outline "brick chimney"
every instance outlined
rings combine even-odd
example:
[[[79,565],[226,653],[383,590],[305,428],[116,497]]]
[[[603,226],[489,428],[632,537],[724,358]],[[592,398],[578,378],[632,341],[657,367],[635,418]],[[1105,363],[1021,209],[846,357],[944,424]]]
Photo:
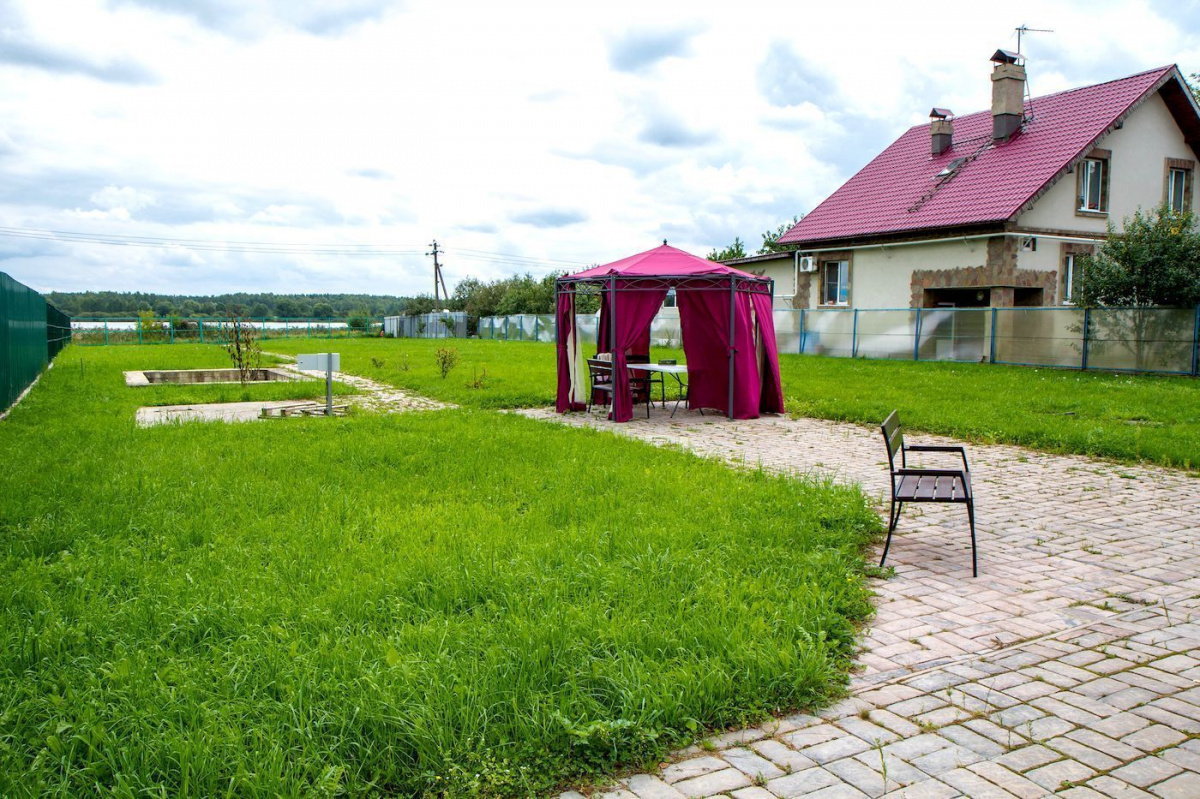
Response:
[[[1026,72],[1018,54],[998,49],[991,59],[995,66],[991,77],[993,90],[992,95],[993,135],[994,140],[1006,140],[1019,130],[1024,119],[1023,107],[1025,90]]]
[[[932,155],[936,157],[952,147],[953,121],[953,112],[948,109],[934,107],[930,113],[931,123],[930,127],[931,135]]]

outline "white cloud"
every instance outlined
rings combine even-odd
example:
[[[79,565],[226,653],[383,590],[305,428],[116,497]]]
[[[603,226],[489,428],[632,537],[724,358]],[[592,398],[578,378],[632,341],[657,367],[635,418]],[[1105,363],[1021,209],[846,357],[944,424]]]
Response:
[[[866,4],[608,2],[603,11],[549,0],[516,4],[363,0],[350,4],[207,0],[186,6],[161,0],[0,0],[0,28],[18,28],[46,54],[73,53],[72,62],[0,63],[0,225],[184,239],[388,246],[405,253],[378,258],[204,251],[191,267],[169,250],[63,244],[30,252],[0,238],[0,268],[42,288],[429,292],[428,244],[435,236],[446,249],[447,279],[500,276],[517,266],[459,256],[456,247],[588,263],[612,260],[662,240],[702,253],[737,236],[755,246],[761,232],[812,208],[884,144],[939,105],[964,113],[988,107],[991,51],[1015,45],[1011,28],[1021,20],[1057,31],[1027,38],[1032,88],[1041,94],[1178,60],[1186,73],[1200,67],[1200,18],[1174,15],[1166,2],[1105,3],[1021,0],[973,9],[969,23],[948,23],[943,8]],[[105,68],[136,63],[153,81],[125,80]]]
[[[156,204],[157,202],[153,194],[127,186],[120,188],[110,185],[91,195],[90,200],[96,207],[109,211],[124,210],[128,212],[134,212]]]

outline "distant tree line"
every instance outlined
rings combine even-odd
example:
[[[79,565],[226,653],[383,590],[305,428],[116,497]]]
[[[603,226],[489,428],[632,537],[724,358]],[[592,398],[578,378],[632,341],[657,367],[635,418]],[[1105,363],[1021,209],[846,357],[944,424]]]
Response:
[[[315,294],[289,295],[269,293],[239,293],[203,296],[158,294],[141,292],[51,292],[47,296],[51,303],[72,316],[93,317],[130,317],[151,314],[158,318],[240,316],[280,318],[341,318],[423,314],[442,310],[465,311],[472,317],[529,313],[548,314],[555,311],[555,273],[536,279],[531,274],[517,275],[486,282],[470,277],[458,282],[450,299],[439,299],[436,307],[432,295],[398,296],[354,294]],[[579,310],[588,312],[596,310],[594,301],[580,303]]]
[[[253,317],[319,317],[346,318],[353,315],[385,316],[403,314],[411,298],[382,295],[348,294],[306,294],[288,295],[269,293],[239,293],[200,296],[188,295],[168,295],[140,292],[89,291],[85,292],[52,292],[46,295],[51,303],[72,316],[129,317],[149,312],[160,318],[238,315]]]

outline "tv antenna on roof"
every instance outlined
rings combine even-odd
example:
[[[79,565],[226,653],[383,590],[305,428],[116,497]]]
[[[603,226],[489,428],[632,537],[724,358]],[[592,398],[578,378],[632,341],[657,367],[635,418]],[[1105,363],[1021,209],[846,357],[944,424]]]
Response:
[[[1017,54],[1022,55],[1022,42],[1023,34],[1031,32],[1055,32],[1050,29],[1036,29],[1030,28],[1024,24],[1014,29],[1017,36]]]

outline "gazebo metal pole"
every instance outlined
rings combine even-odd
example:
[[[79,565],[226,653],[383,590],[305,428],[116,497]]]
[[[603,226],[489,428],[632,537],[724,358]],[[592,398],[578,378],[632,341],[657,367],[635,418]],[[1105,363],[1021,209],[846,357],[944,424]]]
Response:
[[[728,374],[729,378],[728,393],[727,418],[733,420],[735,365],[734,351],[735,337],[734,329],[735,325],[735,302],[737,279],[731,275],[730,282],[730,323],[728,337]]]
[[[610,277],[609,298],[609,322],[610,332],[609,349],[613,372],[612,377],[612,404],[610,408],[610,415],[613,421],[617,421],[615,412],[616,394],[616,333],[617,329],[616,320],[616,275]]]

